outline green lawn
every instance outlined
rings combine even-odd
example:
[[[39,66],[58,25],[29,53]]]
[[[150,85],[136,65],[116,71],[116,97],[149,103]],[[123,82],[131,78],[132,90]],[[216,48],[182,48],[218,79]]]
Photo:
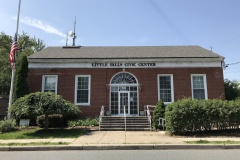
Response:
[[[42,139],[59,138],[75,138],[79,137],[84,134],[84,131],[79,129],[68,129],[64,128],[58,129],[52,128],[48,130],[46,130],[39,128],[33,128],[31,129],[23,129],[10,132],[0,134],[0,139],[4,140],[11,139]]]
[[[231,140],[223,141],[211,141],[203,140],[199,140],[197,141],[185,141],[185,143],[190,144],[240,144],[240,141],[229,141]]]
[[[57,142],[59,143],[51,142],[41,142],[37,143],[33,142],[31,143],[0,143],[0,146],[35,146],[50,145],[67,145],[70,143],[62,142]]]

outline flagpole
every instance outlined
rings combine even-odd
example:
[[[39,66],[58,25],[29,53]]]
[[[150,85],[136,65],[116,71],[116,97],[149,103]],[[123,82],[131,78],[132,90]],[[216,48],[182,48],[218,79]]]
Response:
[[[12,104],[13,98],[13,89],[14,83],[15,67],[15,63],[14,61],[12,68],[13,66],[12,70],[11,83],[10,90],[9,101],[8,108],[8,112],[7,117],[9,121],[11,119],[11,115],[9,111],[10,111],[10,108]],[[17,20],[17,24],[16,31],[15,35],[18,36],[19,21],[20,13],[21,0],[19,0],[18,11]],[[16,56],[16,50],[14,55]],[[16,57],[15,58],[16,60]]]

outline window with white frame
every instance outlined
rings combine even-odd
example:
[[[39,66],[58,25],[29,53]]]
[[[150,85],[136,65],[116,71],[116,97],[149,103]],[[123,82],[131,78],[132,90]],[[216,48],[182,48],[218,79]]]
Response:
[[[174,101],[173,84],[173,75],[158,75],[158,99],[163,101],[165,103],[169,103]]]
[[[57,86],[58,76],[56,75],[43,75],[42,78],[42,92],[46,92],[50,91],[56,93],[57,93]]]
[[[206,79],[206,75],[196,75],[198,74],[194,75],[195,74],[191,75],[192,87],[192,95],[193,99],[207,99],[207,90]]]
[[[91,76],[89,75],[77,75],[75,78],[75,104],[80,105],[90,105],[90,86]]]

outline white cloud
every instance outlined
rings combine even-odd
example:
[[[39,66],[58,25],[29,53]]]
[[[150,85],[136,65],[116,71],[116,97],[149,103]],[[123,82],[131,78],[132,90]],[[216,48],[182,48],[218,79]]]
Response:
[[[46,23],[40,20],[34,19],[32,19],[28,17],[22,17],[24,18],[20,18],[20,22],[30,26],[32,26],[42,30],[48,33],[54,34],[59,36],[62,37],[66,38],[66,34],[62,33],[62,32]],[[16,19],[15,17],[14,19]]]

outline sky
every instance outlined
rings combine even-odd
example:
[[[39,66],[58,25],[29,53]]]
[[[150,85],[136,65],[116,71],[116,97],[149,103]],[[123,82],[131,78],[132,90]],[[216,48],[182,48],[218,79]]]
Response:
[[[76,27],[75,32],[77,36],[76,45],[87,46],[161,46],[198,45],[204,48],[212,51],[225,57],[225,63],[230,65],[224,70],[224,78],[232,80],[240,80],[240,18],[240,0],[21,0],[20,20],[18,32],[20,34],[26,32],[29,36],[38,38],[44,41],[47,46],[65,46],[68,32],[74,30],[74,22],[76,16]],[[16,33],[18,6],[19,0],[1,0],[0,11],[0,31],[12,36]],[[68,45],[72,45],[72,37],[68,37]]]

